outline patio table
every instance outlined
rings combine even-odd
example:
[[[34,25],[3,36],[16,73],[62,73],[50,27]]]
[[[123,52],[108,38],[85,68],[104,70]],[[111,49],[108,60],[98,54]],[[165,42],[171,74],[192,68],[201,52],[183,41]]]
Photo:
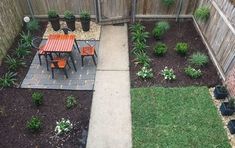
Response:
[[[74,59],[72,55],[72,52],[75,40],[75,35],[71,34],[67,35],[61,34],[52,34],[48,36],[48,39],[46,44],[43,50],[44,52],[49,53],[65,53],[69,54],[70,57],[75,71],[77,71],[76,68],[74,61]],[[49,70],[48,64],[48,60],[46,55],[47,70]]]

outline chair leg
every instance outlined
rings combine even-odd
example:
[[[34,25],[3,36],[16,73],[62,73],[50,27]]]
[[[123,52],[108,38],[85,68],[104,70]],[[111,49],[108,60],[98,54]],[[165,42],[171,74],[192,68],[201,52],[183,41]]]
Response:
[[[51,69],[52,75],[52,79],[54,79],[54,69],[53,68]]]
[[[82,64],[82,68],[84,64],[83,62],[84,56],[81,56]]]
[[[80,54],[80,51],[78,45],[76,41],[76,38],[74,41],[78,51]]]
[[[96,57],[97,57],[97,54],[95,50],[94,52]]]
[[[96,63],[94,55],[93,54],[92,58],[95,65],[96,65]]]
[[[40,65],[42,65],[41,59],[41,55],[39,54],[38,54]]]
[[[65,67],[64,69],[64,73],[66,77],[67,79],[68,77],[67,72]]]

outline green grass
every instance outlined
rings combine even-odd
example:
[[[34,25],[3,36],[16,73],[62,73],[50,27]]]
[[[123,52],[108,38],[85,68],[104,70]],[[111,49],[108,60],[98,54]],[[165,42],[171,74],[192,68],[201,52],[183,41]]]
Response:
[[[211,99],[207,87],[197,87],[175,88],[165,88],[159,87],[157,88],[139,88],[131,90],[132,102],[133,148],[204,148],[227,148],[231,147],[229,143],[221,120]]]

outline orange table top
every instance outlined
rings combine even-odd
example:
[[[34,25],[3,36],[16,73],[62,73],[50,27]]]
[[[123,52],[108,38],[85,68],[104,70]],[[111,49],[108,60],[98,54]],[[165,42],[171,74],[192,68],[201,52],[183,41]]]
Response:
[[[43,50],[43,51],[48,52],[71,52],[73,48],[73,46],[75,39],[75,35],[70,34],[72,35],[56,34],[53,34],[49,35],[47,42]]]

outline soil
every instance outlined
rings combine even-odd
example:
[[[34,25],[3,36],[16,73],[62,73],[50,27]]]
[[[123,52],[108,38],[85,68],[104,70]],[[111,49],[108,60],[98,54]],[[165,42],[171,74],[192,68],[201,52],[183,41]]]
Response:
[[[73,91],[53,90],[25,89],[18,88],[26,75],[34,57],[36,50],[32,49],[32,52],[30,56],[24,58],[24,62],[26,63],[26,67],[22,67],[17,70],[17,81],[15,86],[11,88],[0,89],[0,147],[13,148],[46,148],[55,147],[72,148],[74,147],[85,148],[88,131],[89,121],[90,117],[90,113],[93,91]],[[54,130],[56,125],[56,121],[62,120],[61,118],[69,119],[74,125],[72,131],[67,134],[56,136]],[[33,116],[38,116],[42,121],[43,125],[39,133],[31,133],[26,127],[26,122]],[[31,96],[33,92],[40,92],[44,94],[44,100],[42,106],[36,107],[32,102]],[[65,104],[66,98],[71,95],[76,97],[78,104],[72,109],[67,109]],[[20,34],[15,39],[13,44],[6,53],[14,57],[14,52],[17,47],[20,40]],[[48,23],[49,22],[40,22],[40,27],[39,31],[33,33],[33,36],[38,36],[42,37]],[[3,59],[2,65],[0,67],[0,77],[4,74],[9,70],[6,64]],[[27,28],[24,26],[22,30],[25,32]]]
[[[167,20],[170,24],[171,28],[164,36],[161,40],[157,40],[151,35],[150,36],[147,41],[148,49],[146,50],[148,55],[151,59],[151,67],[154,74],[154,78],[149,79],[145,80],[137,76],[136,73],[141,69],[141,65],[136,65],[134,61],[135,57],[130,51],[129,56],[130,62],[130,71],[131,87],[148,87],[153,86],[174,87],[183,86],[198,85],[202,85],[211,87],[217,85],[215,84],[221,83],[215,67],[211,60],[209,62],[206,66],[201,69],[203,76],[197,79],[192,79],[184,74],[184,69],[188,64],[187,58],[193,53],[198,52],[206,53],[209,57],[207,49],[204,44],[200,36],[196,30],[193,23],[194,22],[190,19],[179,20],[179,23],[176,23],[175,20]],[[154,55],[153,48],[158,41],[160,41],[166,44],[168,48],[167,53],[162,57],[157,57]],[[176,53],[174,49],[178,42],[187,42],[190,47],[188,54],[185,56],[181,56]],[[166,66],[173,69],[176,75],[176,80],[171,81],[167,80],[164,80],[164,78],[161,74],[161,69],[162,71]],[[155,24],[158,21],[144,21],[140,22],[145,26],[147,31],[151,34],[153,29]],[[130,39],[130,30],[129,33],[129,52],[132,48],[132,43]]]

